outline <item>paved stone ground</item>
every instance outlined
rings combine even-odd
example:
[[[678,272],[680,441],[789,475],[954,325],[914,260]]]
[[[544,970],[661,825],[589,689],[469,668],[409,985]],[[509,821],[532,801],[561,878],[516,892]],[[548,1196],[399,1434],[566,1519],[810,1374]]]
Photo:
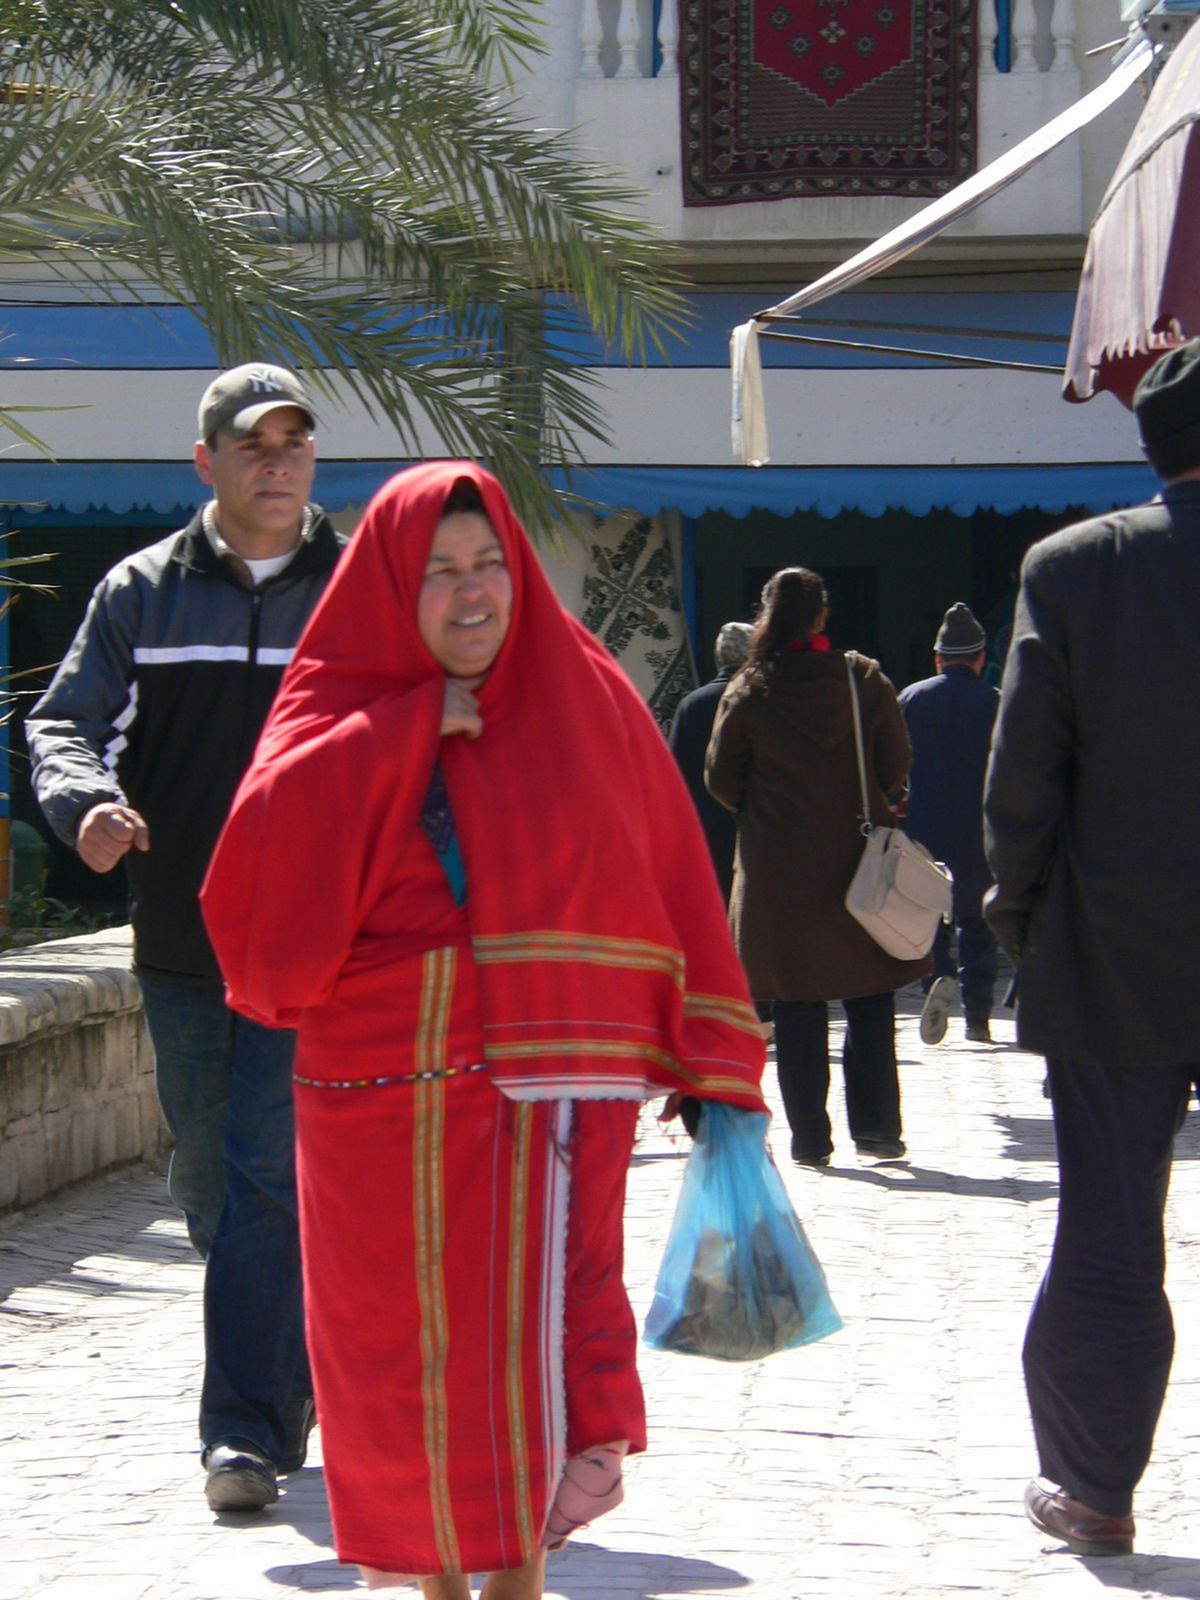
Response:
[[[1191,1222],[1200,1216],[1200,1128],[1183,1132],[1170,1209],[1171,1287],[1180,1333],[1174,1380],[1138,1506],[1138,1555],[1082,1562],[1046,1544],[1024,1520],[1019,1500],[1034,1459],[1017,1358],[1024,1320],[1051,1239],[1055,1190],[1052,1137],[1038,1061],[1014,1050],[1010,1020],[999,1021],[993,1046],[964,1045],[959,1017],[938,1049],[919,1044],[914,997],[902,996],[899,1035],[910,1163],[872,1166],[855,1158],[838,1105],[834,1165],[823,1174],[791,1168],[781,1116],[772,1134],[781,1169],[827,1271],[846,1329],[821,1344],[743,1367],[643,1351],[642,1366],[650,1410],[650,1451],[629,1467],[626,1504],[550,1562],[550,1600],[869,1600],[976,1595],[1066,1600],[1111,1589],[1134,1595],[1200,1597],[1200,1492],[1191,1469],[1200,1456],[1200,1295]],[[200,1269],[165,1198],[161,1175],[140,1169],[89,1185],[0,1225],[0,1600],[278,1600],[363,1589],[357,1574],[334,1559],[317,1448],[272,1511],[259,1519],[211,1516],[204,1503],[193,1435],[200,1357]],[[638,1315],[646,1309],[682,1174],[684,1145],[647,1122],[630,1181],[628,1275]]]

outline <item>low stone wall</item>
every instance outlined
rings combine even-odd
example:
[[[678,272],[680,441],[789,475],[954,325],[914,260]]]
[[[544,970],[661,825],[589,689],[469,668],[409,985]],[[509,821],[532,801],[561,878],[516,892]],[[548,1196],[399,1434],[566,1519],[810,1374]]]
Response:
[[[168,1138],[155,1095],[152,1050],[143,1024],[140,991],[130,970],[131,946],[128,927],[38,945],[0,956],[0,1212],[25,1206],[66,1185],[127,1161],[162,1155]]]

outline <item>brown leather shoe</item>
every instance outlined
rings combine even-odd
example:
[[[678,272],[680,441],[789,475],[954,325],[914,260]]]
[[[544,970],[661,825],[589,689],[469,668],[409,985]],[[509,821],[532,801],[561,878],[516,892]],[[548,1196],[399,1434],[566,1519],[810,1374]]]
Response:
[[[1025,1489],[1024,1504],[1029,1519],[1038,1529],[1065,1544],[1073,1553],[1090,1556],[1115,1556],[1132,1553],[1135,1528],[1133,1516],[1109,1516],[1091,1509],[1045,1479],[1036,1477]]]

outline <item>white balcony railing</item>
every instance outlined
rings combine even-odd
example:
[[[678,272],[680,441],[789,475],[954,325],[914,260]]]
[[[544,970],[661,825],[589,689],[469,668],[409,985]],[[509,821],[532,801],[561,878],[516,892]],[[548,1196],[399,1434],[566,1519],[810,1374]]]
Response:
[[[584,79],[668,77],[678,76],[679,23],[678,0],[581,0],[578,76]],[[997,39],[1002,27],[1008,28],[1007,49],[998,54],[1014,73],[1076,71],[1076,0],[1051,0],[1049,5],[1032,0],[980,0],[980,72],[997,72]]]

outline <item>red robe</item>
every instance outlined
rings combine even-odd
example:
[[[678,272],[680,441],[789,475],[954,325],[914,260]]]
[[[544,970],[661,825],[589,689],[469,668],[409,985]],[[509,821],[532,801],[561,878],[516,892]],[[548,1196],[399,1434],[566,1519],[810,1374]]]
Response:
[[[471,463],[438,463],[400,474],[376,497],[301,641],[213,859],[202,900],[233,1006],[270,1023],[297,1026],[297,1130],[309,1339],[338,1549],[345,1559],[400,1572],[477,1571],[520,1565],[536,1551],[566,1454],[618,1439],[645,1445],[631,1316],[621,1283],[621,1212],[636,1100],[683,1090],[759,1109],[763,1048],[702,834],[672,757],[644,705],[609,656],[559,605],[497,482]],[[513,579],[510,629],[478,698],[485,731],[478,740],[440,736],[445,677],[416,631],[417,594],[447,492],[462,477],[478,485]],[[435,760],[441,761],[466,871],[466,905],[459,908],[418,821]]]

